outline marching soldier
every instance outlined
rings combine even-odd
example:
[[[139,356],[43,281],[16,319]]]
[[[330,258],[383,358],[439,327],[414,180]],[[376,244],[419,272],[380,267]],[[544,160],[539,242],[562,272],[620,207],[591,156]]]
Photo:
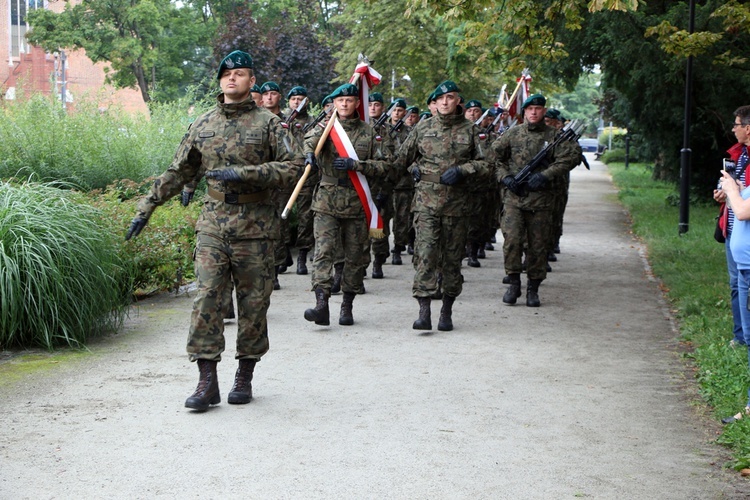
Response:
[[[250,95],[250,90],[255,81],[250,54],[236,50],[222,59],[217,76],[222,90],[215,108],[196,119],[184,137],[169,168],[154,183],[148,196],[142,199],[125,239],[137,236],[144,227],[155,209],[180,192],[184,185],[203,176],[207,177],[208,191],[196,229],[195,271],[199,289],[194,302],[187,349],[191,361],[197,361],[200,377],[196,392],[185,401],[186,407],[201,411],[221,401],[217,376],[217,365],[225,348],[223,316],[225,291],[231,278],[237,291],[238,323],[236,354],[239,365],[228,399],[229,404],[246,404],[253,398],[251,382],[255,366],[269,348],[266,316],[272,291],[274,242],[279,238],[279,215],[271,199],[270,189],[291,184],[297,176],[291,154],[283,144],[287,134],[278,118],[264,109],[258,108]]]
[[[314,152],[323,132],[319,127],[307,134],[305,140],[305,163],[320,170],[320,183],[315,192],[312,207],[314,214],[314,232],[316,251],[313,263],[312,286],[316,299],[316,307],[305,310],[304,318],[321,326],[330,324],[328,301],[333,283],[332,269],[339,245],[343,248],[345,260],[342,285],[343,297],[339,320],[339,325],[353,325],[352,307],[355,295],[363,292],[363,255],[368,236],[368,225],[363,204],[348,170],[360,172],[367,176],[385,177],[388,171],[387,159],[376,138],[375,131],[361,120],[356,110],[359,103],[358,88],[351,84],[343,84],[331,94],[342,127],[346,133],[359,159],[339,157],[334,146],[332,138],[327,139],[317,159]]]
[[[566,141],[547,154],[547,165],[532,174],[528,181],[528,196],[517,195],[518,187],[514,177],[532,158],[548,144],[554,141],[557,129],[547,126],[544,122],[546,99],[540,94],[532,94],[521,104],[524,112],[524,123],[508,130],[492,144],[490,158],[494,164],[497,181],[505,186],[503,223],[505,269],[511,283],[503,298],[503,303],[510,305],[515,304],[521,293],[520,274],[522,270],[522,257],[524,242],[528,240],[527,257],[527,307],[540,307],[538,287],[547,276],[547,254],[552,223],[552,213],[555,196],[553,183],[561,178],[577,164],[578,157],[572,145]]]
[[[401,252],[406,251],[413,241],[411,205],[414,192],[414,183],[410,173],[404,169],[397,178],[393,195],[393,223],[394,245],[391,264],[396,265],[402,265]],[[396,99],[391,118],[391,125],[393,126],[405,117],[407,107],[404,99]],[[393,139],[395,152],[397,152],[410,133],[409,127],[403,125],[397,130],[392,131],[390,135]]]
[[[412,292],[419,304],[419,316],[413,325],[414,330],[431,330],[431,297],[439,292],[438,271],[443,273],[443,303],[437,330],[448,331],[453,329],[452,306],[462,290],[461,261],[465,251],[466,227],[465,213],[468,194],[465,178],[477,175],[488,175],[489,169],[480,149],[478,129],[464,117],[459,103],[458,88],[453,81],[445,81],[436,88],[432,95],[436,102],[436,115],[418,124],[398,152],[396,169],[404,170],[416,162],[412,169],[413,178],[416,182],[413,209],[416,234],[415,249],[416,270]]]

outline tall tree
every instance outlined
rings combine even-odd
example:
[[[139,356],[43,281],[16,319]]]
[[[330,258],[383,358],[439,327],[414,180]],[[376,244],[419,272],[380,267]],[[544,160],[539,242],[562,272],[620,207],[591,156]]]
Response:
[[[28,40],[50,52],[65,48],[72,49],[85,49],[88,57],[95,62],[109,62],[112,70],[107,76],[108,82],[121,87],[133,87],[137,85],[146,103],[151,100],[151,92],[157,85],[156,73],[161,73],[162,81],[179,80],[184,76],[182,61],[192,59],[195,50],[204,43],[210,31],[201,26],[196,12],[189,8],[178,8],[170,0],[85,0],[77,5],[66,4],[64,11],[59,14],[42,8],[28,13],[29,24],[34,28],[27,33]],[[193,30],[184,29],[192,24]]]

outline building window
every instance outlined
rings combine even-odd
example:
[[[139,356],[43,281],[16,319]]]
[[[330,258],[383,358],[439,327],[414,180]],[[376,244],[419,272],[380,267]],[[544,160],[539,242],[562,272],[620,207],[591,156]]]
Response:
[[[28,28],[26,20],[27,11],[44,8],[44,0],[9,0],[11,49],[13,57],[19,57],[21,53],[28,53],[30,50],[30,46],[26,40],[25,35]]]

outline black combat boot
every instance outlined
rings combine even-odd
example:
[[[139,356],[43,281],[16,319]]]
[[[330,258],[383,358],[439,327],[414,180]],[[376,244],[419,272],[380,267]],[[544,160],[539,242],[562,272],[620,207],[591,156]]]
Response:
[[[443,298],[438,325],[438,331],[449,331],[453,330],[452,315],[452,308],[455,298],[448,295],[444,295]]]
[[[341,325],[348,326],[354,323],[352,310],[355,293],[351,292],[343,292],[343,300],[341,305],[339,323]]]
[[[469,267],[474,267],[476,268],[481,267],[481,263],[477,260],[478,258],[478,247],[476,243],[472,242],[470,244],[469,242],[468,264]]]
[[[494,251],[495,249],[494,244],[493,246],[492,242],[486,242],[485,245],[485,250],[490,251]]]
[[[509,288],[505,293],[502,299],[503,303],[511,305],[516,304],[517,298],[521,296],[521,285],[520,274],[512,273],[514,274],[509,274],[510,284]]]
[[[201,412],[207,410],[209,406],[219,404],[221,400],[219,389],[217,373],[217,361],[202,359],[198,359],[197,363],[200,373],[198,385],[193,395],[188,398],[185,402],[185,407],[193,409]]]
[[[285,268],[287,268],[293,265],[294,263],[290,247],[287,244],[286,249],[286,256],[284,264]]]
[[[413,329],[420,330],[432,330],[431,319],[431,312],[430,308],[431,302],[431,298],[427,297],[418,297],[417,300],[419,304],[419,316],[417,320],[413,323]]]
[[[248,404],[252,398],[252,387],[251,383],[255,366],[257,361],[253,359],[240,359],[238,368],[235,375],[234,385],[228,395],[227,402],[230,404]]]
[[[394,265],[402,265],[402,262],[401,253],[404,249],[404,247],[400,245],[396,245],[392,251],[391,250],[392,256],[392,260],[391,264]]]
[[[273,283],[273,290],[280,290],[280,283],[278,278],[279,272],[279,266],[275,266],[275,273]]]
[[[484,259],[486,258],[485,247],[484,243],[478,243],[477,246],[478,247],[477,256],[478,259]]]
[[[308,275],[308,269],[306,263],[307,255],[309,250],[305,248],[300,248],[298,253],[296,274],[301,275]]]
[[[236,319],[236,315],[235,315],[233,299],[232,299],[230,295],[230,300],[228,305],[225,310],[224,321],[235,319]]]
[[[338,294],[341,290],[341,284],[343,273],[344,263],[334,264],[334,270],[333,283],[331,289],[331,294]]]
[[[375,255],[373,262],[372,279],[382,279],[384,276],[382,266],[385,262],[387,258],[380,255]]]
[[[527,284],[527,288],[526,305],[529,307],[540,307],[540,302],[538,291],[539,286],[543,280],[537,279],[529,279]]]
[[[548,252],[547,259],[548,262],[557,262],[557,260],[558,260],[556,255],[553,251],[549,251],[551,252]]]
[[[304,318],[308,321],[312,321],[319,325],[330,325],[329,312],[329,306],[328,302],[329,298],[329,294],[323,289],[319,287],[315,289],[316,305],[314,308],[308,309],[304,312]]]
[[[510,284],[510,277],[507,275],[503,277],[502,282],[504,284]]]

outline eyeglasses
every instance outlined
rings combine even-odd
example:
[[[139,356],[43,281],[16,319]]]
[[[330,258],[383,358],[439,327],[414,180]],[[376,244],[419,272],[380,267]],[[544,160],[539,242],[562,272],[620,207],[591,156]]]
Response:
[[[733,123],[732,126],[733,129],[737,127],[749,126],[747,125],[749,124],[737,123]]]

